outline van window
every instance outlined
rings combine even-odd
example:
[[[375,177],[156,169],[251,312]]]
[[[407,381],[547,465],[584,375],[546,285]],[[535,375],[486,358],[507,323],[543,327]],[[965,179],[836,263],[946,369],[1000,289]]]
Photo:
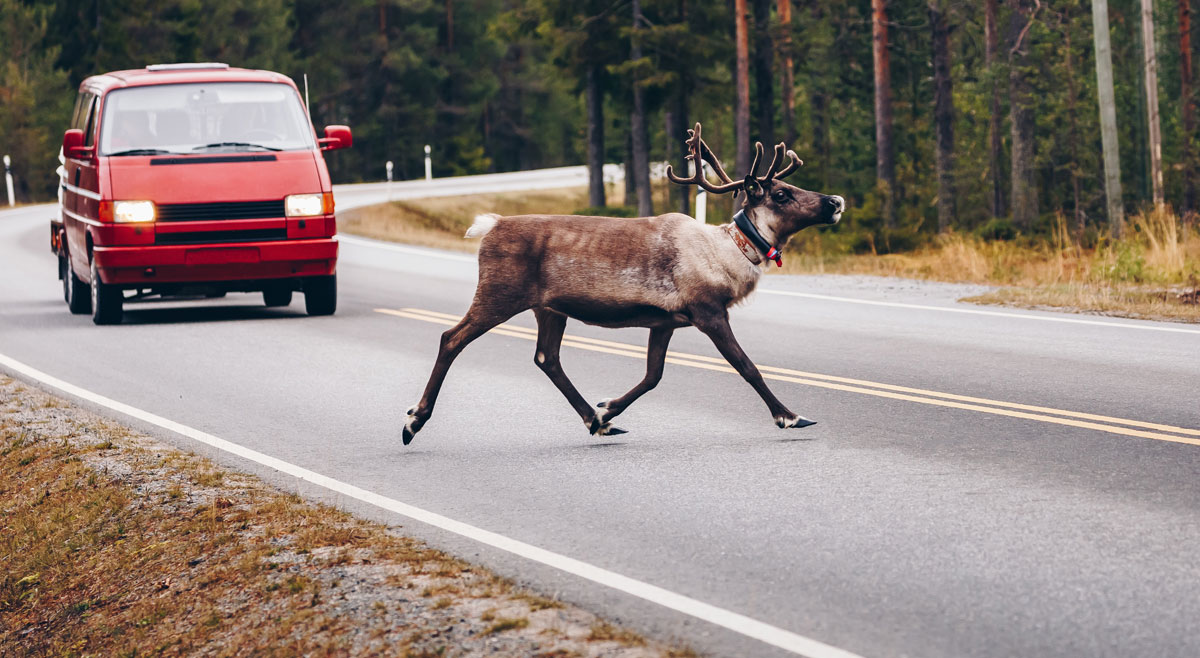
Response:
[[[311,127],[298,94],[291,86],[278,83],[229,82],[158,85],[115,90],[107,94],[100,138],[101,152],[107,155],[168,153],[183,154],[213,152],[311,149],[315,146]]]
[[[87,112],[86,119],[86,124],[84,128],[85,138],[85,146],[90,146],[94,144],[96,111],[98,103],[98,97],[92,96]]]
[[[78,128],[79,116],[85,95],[82,91],[77,97],[72,113],[72,117],[68,127],[72,129]]]

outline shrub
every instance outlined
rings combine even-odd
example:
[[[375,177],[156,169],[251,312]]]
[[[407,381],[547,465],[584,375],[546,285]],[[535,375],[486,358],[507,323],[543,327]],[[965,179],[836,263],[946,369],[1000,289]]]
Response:
[[[631,218],[639,216],[636,208],[629,206],[604,206],[594,207],[583,208],[573,211],[573,215],[592,216],[621,217]]]
[[[1018,235],[1018,231],[1008,219],[1002,218],[992,218],[987,222],[976,230],[976,234],[981,238],[985,240],[991,240],[1010,241],[1015,239]]]

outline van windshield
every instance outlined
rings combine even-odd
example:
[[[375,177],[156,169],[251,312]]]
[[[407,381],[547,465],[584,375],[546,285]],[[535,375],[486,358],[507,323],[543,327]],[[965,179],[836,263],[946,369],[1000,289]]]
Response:
[[[105,98],[99,150],[106,155],[190,154],[218,151],[300,150],[313,148],[313,134],[298,94],[288,85],[277,83],[229,82],[223,83],[168,84],[114,90]]]

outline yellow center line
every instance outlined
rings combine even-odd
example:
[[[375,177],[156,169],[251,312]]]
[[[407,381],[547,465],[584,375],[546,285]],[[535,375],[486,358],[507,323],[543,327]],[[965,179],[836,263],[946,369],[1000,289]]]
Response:
[[[1200,439],[1161,433],[1166,432],[1200,437],[1200,430],[1058,409],[972,397],[768,366],[758,366],[764,378],[847,392],[1050,423],[1100,431],[1122,435],[1196,445],[1200,445]],[[562,345],[593,351],[641,359],[646,357],[646,347],[585,337],[566,335]],[[667,351],[668,363],[727,373],[737,373],[724,359]],[[379,313],[451,326],[461,320],[459,316],[412,308],[401,309],[374,309]],[[493,329],[491,333],[534,341],[537,330],[506,323]]]

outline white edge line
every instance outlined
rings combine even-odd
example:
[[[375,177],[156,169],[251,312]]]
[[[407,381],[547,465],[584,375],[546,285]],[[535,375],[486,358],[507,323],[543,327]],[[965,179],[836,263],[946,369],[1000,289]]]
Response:
[[[1200,330],[1176,327],[1109,322],[1104,321],[1013,313],[975,309],[957,308],[871,300],[807,293],[766,289],[757,289],[758,293],[797,297],[878,306],[981,315],[1017,319],[1058,322],[1130,329],[1192,334],[1200,334]],[[407,253],[458,261],[476,263],[476,258],[447,253],[432,249],[421,249],[348,236],[340,234],[339,239],[356,244]]]
[[[1104,321],[1013,313],[975,309],[957,308],[860,299],[780,290],[760,289],[756,292],[762,293],[869,305],[982,315],[1020,319],[1069,323],[1130,329],[1196,334],[1200,334],[1200,330],[1176,327],[1110,322]]]
[[[52,376],[0,353],[0,365],[68,394],[191,439],[236,456],[279,471],[337,493],[524,558],[617,590],[796,654],[813,658],[862,658],[856,654],[719,607],[547,550],[422,509],[346,483],[87,390]]]

